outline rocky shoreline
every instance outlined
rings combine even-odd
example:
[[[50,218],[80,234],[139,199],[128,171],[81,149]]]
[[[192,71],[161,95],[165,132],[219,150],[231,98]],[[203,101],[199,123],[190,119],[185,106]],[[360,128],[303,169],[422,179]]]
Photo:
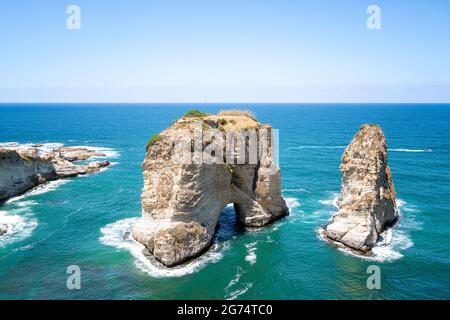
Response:
[[[0,143],[0,203],[4,202],[13,197],[22,194],[31,189],[41,184],[60,179],[95,173],[111,164],[107,161],[98,161],[84,162],[90,159],[106,157],[106,155],[92,148],[86,147],[65,147],[61,145],[43,144],[32,144]]]

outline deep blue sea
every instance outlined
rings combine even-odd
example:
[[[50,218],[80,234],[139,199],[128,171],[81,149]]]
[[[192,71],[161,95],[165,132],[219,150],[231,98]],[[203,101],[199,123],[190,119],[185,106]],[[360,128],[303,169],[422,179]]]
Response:
[[[0,299],[450,299],[450,105],[368,105],[264,104],[104,105],[73,105],[0,105],[0,142],[39,143],[62,143],[68,146],[93,146],[105,149],[113,166],[98,174],[55,182],[38,188],[0,207],[0,222],[10,224],[12,232],[0,239]],[[261,122],[269,123],[279,130],[279,146],[283,193],[291,210],[290,216],[260,231],[244,232],[235,226],[233,207],[226,207],[221,218],[218,246],[200,258],[173,270],[153,265],[140,253],[140,246],[122,237],[140,214],[140,194],[143,183],[141,165],[145,155],[145,144],[152,135],[171,125],[174,120],[193,108],[212,113],[227,108],[243,108],[252,110]],[[340,190],[340,156],[362,123],[378,123],[388,139],[389,160],[397,193],[401,218],[399,224],[386,234],[386,242],[378,245],[374,259],[363,259],[338,250],[319,239],[317,231],[319,226],[327,221],[336,210],[333,204]],[[69,265],[78,265],[81,271],[81,290],[69,290],[66,285],[68,275],[66,271]],[[381,289],[370,290],[367,286],[367,267],[377,264],[381,271]]]

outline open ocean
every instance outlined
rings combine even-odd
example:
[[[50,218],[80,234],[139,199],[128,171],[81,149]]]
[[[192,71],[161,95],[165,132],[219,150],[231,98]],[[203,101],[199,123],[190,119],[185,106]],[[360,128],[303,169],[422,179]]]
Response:
[[[8,223],[13,233],[0,238],[0,299],[450,299],[450,105],[383,105],[343,104],[329,105],[261,104],[107,105],[0,105],[0,142],[39,143],[62,143],[66,145],[93,146],[106,150],[113,166],[98,174],[53,182],[11,200],[0,208],[0,223]],[[140,195],[143,182],[141,169],[146,143],[152,135],[171,125],[174,120],[193,108],[212,113],[227,108],[243,108],[252,110],[261,122],[269,123],[279,130],[282,189],[291,211],[291,215],[259,231],[245,232],[236,227],[233,207],[227,207],[222,214],[217,247],[198,259],[186,265],[172,269],[155,266],[143,257],[137,244],[122,237],[140,214]],[[389,161],[393,174],[401,217],[398,225],[387,234],[387,241],[375,248],[376,257],[363,259],[339,250],[318,239],[318,227],[327,221],[336,210],[333,203],[340,191],[340,156],[362,123],[379,123],[388,139]],[[77,264],[81,270],[81,290],[68,290],[66,267]],[[378,265],[381,269],[381,290],[369,290],[366,285],[369,265]]]

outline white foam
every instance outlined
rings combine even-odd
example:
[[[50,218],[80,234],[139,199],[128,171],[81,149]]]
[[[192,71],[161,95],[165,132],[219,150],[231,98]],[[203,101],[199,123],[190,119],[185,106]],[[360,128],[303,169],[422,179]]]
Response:
[[[339,209],[338,203],[339,197],[338,195],[334,195],[332,199],[319,200],[318,202],[324,205],[331,206],[332,206],[337,209]]]
[[[344,146],[319,146],[315,145],[317,146],[305,146],[293,147],[296,149],[343,149],[347,148]]]
[[[139,218],[128,218],[109,224],[101,229],[102,237],[101,235],[100,240],[103,244],[114,247],[120,250],[126,250],[130,252],[135,259],[135,263],[137,267],[151,276],[159,278],[164,277],[181,277],[196,272],[210,263],[215,263],[221,260],[223,256],[223,252],[229,248],[228,240],[219,244],[214,244],[210,250],[198,258],[179,266],[168,268],[158,262],[153,258],[145,255],[143,252],[144,246],[133,239],[130,234],[132,226],[136,223]]]
[[[61,180],[57,180],[53,181],[40,185],[37,186],[23,194],[19,196],[14,197],[6,201],[5,203],[8,204],[33,196],[44,194],[44,193],[56,190],[58,187],[67,183],[71,181],[62,179]]]
[[[32,200],[29,200],[25,201],[21,201],[16,203],[17,206],[22,207],[30,207],[35,205],[39,203],[37,202]]]
[[[10,243],[20,241],[30,236],[35,228],[37,227],[38,221],[34,218],[32,216],[28,208],[23,208],[19,209],[10,211],[12,212],[4,211],[0,211],[0,225],[6,226],[8,232],[0,237],[0,248]],[[24,214],[24,212],[27,213],[29,214]]]
[[[288,207],[288,208],[292,210],[293,209],[300,206],[300,202],[296,198],[292,197],[287,197],[286,199],[285,197],[286,204]]]
[[[251,283],[246,283],[244,287],[234,291],[226,295],[226,300],[234,300],[241,295],[245,293],[251,288],[252,288],[253,284]]]
[[[297,149],[344,149],[347,147],[345,146],[322,146],[314,145],[312,146],[306,145],[303,146],[295,147],[288,148],[288,150]],[[433,152],[433,150],[431,149],[418,149],[398,148],[391,148],[393,149],[388,149],[388,151],[395,152],[406,152],[417,153],[421,153],[425,152],[426,153]]]
[[[406,204],[403,200],[399,199],[397,201],[397,208],[399,216],[399,222],[394,227],[386,229],[380,236],[381,238],[372,249],[373,255],[369,257],[356,254],[350,250],[343,248],[338,249],[348,255],[351,255],[366,260],[380,262],[391,262],[399,259],[403,257],[403,253],[402,252],[414,246],[414,244],[409,233],[409,231],[413,230],[421,225],[415,221],[415,217],[412,215],[405,216],[407,215],[402,214],[403,208]],[[319,231],[320,238],[323,239],[323,238]]]
[[[103,157],[93,157],[89,158],[89,160],[101,158],[116,158],[120,157],[120,153],[117,151],[111,148],[105,147],[85,146],[75,146],[78,148],[84,148],[95,151],[96,153],[100,153],[106,155]]]
[[[246,261],[250,263],[251,266],[257,262],[257,257],[256,253],[257,247],[256,248],[257,242],[252,242],[254,243],[246,244],[245,246],[247,250],[247,254],[245,258]]]
[[[241,277],[246,273],[241,267],[237,267],[237,271],[235,275],[228,284],[225,288],[225,294],[226,292],[225,298],[228,300],[233,300],[237,298],[239,296],[247,292],[254,285],[251,283],[244,283],[239,289],[240,280],[241,282]],[[237,287],[239,287],[237,289],[233,289]]]
[[[301,188],[292,188],[290,189],[284,189],[281,191],[286,192],[297,192],[304,193],[308,193],[310,192],[305,189]]]
[[[238,267],[237,270],[237,272],[233,279],[230,281],[225,289],[225,291],[227,291],[232,287],[236,285],[240,280],[240,279],[244,273],[241,267]]]
[[[398,148],[396,149],[388,149],[388,151],[395,152],[401,152],[418,153],[430,153],[434,151],[431,149],[412,149]]]

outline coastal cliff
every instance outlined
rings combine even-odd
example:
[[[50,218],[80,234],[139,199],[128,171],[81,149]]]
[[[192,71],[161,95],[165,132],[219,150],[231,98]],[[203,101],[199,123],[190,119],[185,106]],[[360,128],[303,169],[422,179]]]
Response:
[[[233,203],[237,214],[237,220],[245,227],[261,227],[270,223],[288,213],[285,202],[281,195],[280,171],[273,158],[274,145],[271,126],[259,123],[251,113],[239,111],[222,112],[217,115],[207,115],[196,111],[188,114],[174,123],[171,127],[154,136],[149,143],[143,166],[144,186],[141,197],[142,207],[142,217],[135,225],[132,232],[134,238],[145,246],[149,253],[166,266],[174,266],[200,254],[210,246],[222,211],[227,204]]]
[[[386,227],[394,223],[397,219],[396,200],[395,190],[391,172],[387,162],[387,145],[385,137],[379,125],[364,124],[344,151],[340,168],[342,175],[342,189],[338,204],[340,209],[332,218],[329,224],[321,228],[321,234],[325,239],[338,246],[345,247],[360,254],[371,255],[371,249],[376,243],[380,234],[384,231]]]
[[[108,161],[95,161],[88,163],[73,163],[76,161],[84,161],[94,157],[104,157],[105,155],[87,147],[59,147],[50,149],[45,145],[33,144],[35,145],[24,145],[12,143],[14,144],[0,144],[0,203],[5,201],[12,197],[19,195],[38,185],[54,180],[93,173],[110,164]],[[7,229],[2,230],[0,225],[0,234]]]

